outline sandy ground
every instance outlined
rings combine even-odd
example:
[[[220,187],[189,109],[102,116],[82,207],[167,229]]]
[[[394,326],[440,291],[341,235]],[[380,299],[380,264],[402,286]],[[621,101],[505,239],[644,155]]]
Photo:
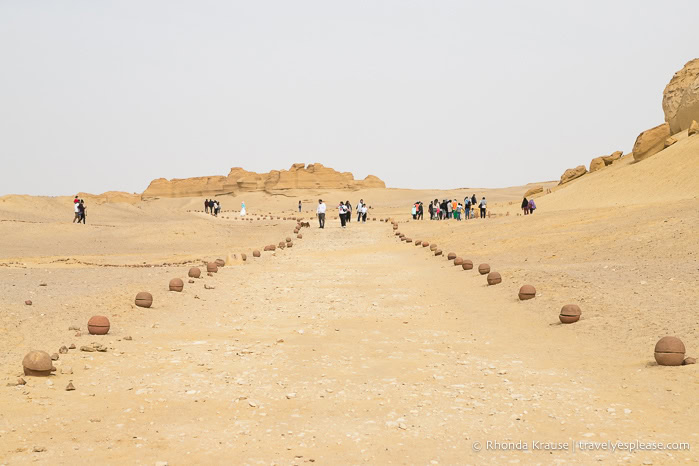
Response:
[[[699,461],[699,424],[696,419],[699,366],[661,367],[652,358],[656,340],[672,334],[684,340],[688,356],[698,356],[699,191],[671,189],[672,199],[625,199],[635,192],[606,182],[612,201],[603,207],[562,201],[627,171],[644,184],[646,167],[625,163],[604,175],[592,174],[537,200],[540,207],[532,217],[516,215],[524,187],[495,190],[467,189],[436,193],[404,190],[372,190],[356,193],[302,192],[288,196],[248,195],[244,199],[254,214],[273,213],[273,219],[241,221],[234,211],[215,219],[198,211],[200,199],[165,199],[135,204],[90,205],[87,226],[71,225],[70,198],[0,198],[0,416],[0,464],[305,464],[470,464],[519,462],[529,464],[612,462],[647,464]],[[318,197],[326,197],[330,208],[341,198],[370,200],[370,222],[343,229],[329,212],[327,229],[319,230],[313,219],[292,248],[250,257],[252,250],[294,235],[293,206],[303,198],[308,220]],[[481,221],[413,221],[407,213],[412,200],[464,195],[488,196],[496,216]],[[488,286],[484,277],[396,238],[389,224],[372,219],[392,216],[408,237],[436,242],[443,251],[488,264],[504,277],[501,285]],[[73,342],[78,347],[56,360],[57,373],[49,378],[25,377],[26,385],[15,386],[24,354],[34,348],[54,353]],[[690,451],[583,450],[578,442],[689,442]],[[189,284],[186,275],[188,267],[243,252],[250,256]],[[108,315],[113,326],[107,336],[88,336],[85,323],[94,314]],[[557,312],[567,303],[580,304],[584,317],[574,325],[560,325]],[[488,442],[527,442],[529,451],[488,449]],[[136,292],[151,291],[154,307],[145,310],[132,304]],[[521,303],[516,293],[525,282],[537,287],[537,298]],[[186,280],[183,293],[166,291],[172,277]],[[95,341],[109,348],[107,352],[83,352],[78,349]],[[223,208],[236,209],[243,198],[222,197]],[[555,443],[558,449],[532,449],[534,441]],[[64,391],[70,381],[77,390]]]

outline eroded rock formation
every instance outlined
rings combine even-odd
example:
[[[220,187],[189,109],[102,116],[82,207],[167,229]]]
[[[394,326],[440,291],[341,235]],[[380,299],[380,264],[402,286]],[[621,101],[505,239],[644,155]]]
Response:
[[[340,172],[317,163],[306,166],[302,163],[296,163],[288,170],[274,170],[268,173],[259,174],[254,172],[250,172],[239,167],[232,168],[227,176],[215,176],[168,180],[163,178],[152,181],[141,197],[145,199],[159,197],[184,197],[213,196],[221,194],[233,194],[239,192],[264,191],[271,193],[294,189],[341,189],[354,190],[366,188],[385,188],[385,183],[375,176],[369,175],[363,180],[355,180],[351,172]]]

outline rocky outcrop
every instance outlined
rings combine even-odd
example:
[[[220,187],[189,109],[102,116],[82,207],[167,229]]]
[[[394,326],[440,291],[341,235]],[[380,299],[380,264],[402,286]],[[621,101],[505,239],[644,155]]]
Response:
[[[591,160],[589,171],[590,173],[594,172],[606,166],[603,157],[598,157]]]
[[[692,121],[688,129],[688,136],[692,136],[696,134],[699,134],[699,123],[696,122],[698,121]]]
[[[590,166],[589,172],[591,173],[610,165],[615,161],[620,159],[623,153],[622,151],[617,151],[608,156],[603,156],[592,159]]]
[[[587,173],[587,169],[583,164],[575,168],[566,170],[563,174],[560,179],[559,185],[561,185],[571,181],[580,177]]]
[[[653,155],[661,151],[664,147],[665,140],[671,136],[670,131],[670,126],[667,122],[640,133],[634,144],[632,152],[635,160],[640,161]]]
[[[622,151],[615,151],[615,152],[608,156],[603,156],[602,158],[604,162],[605,166],[611,165],[614,162],[622,157],[623,153]]]
[[[670,137],[665,140],[664,147],[666,148],[676,143],[677,141],[678,140],[674,137]]]
[[[676,72],[664,90],[662,104],[666,122],[670,125],[670,130],[673,135],[681,131],[688,129],[693,120],[699,120],[699,59],[694,59],[686,64],[680,71]]]
[[[529,198],[534,195],[539,194],[543,192],[543,186],[535,186],[526,191],[526,192],[523,197]]]
[[[259,174],[247,171],[239,167],[232,168],[227,176],[217,176],[167,180],[162,178],[153,181],[142,195],[143,199],[159,197],[202,197],[243,192],[263,191],[271,193],[297,189],[325,189],[354,190],[368,188],[385,188],[385,183],[377,177],[370,175],[363,180],[355,180],[351,172],[340,172],[318,163],[307,165],[300,163],[294,163],[289,170],[274,170],[268,173]]]

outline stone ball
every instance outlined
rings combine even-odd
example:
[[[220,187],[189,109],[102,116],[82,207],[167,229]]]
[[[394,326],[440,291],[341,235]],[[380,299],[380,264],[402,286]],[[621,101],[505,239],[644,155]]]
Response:
[[[433,243],[434,244],[430,244],[430,247],[429,245],[431,251],[435,251],[437,249],[437,245]]]
[[[412,243],[412,239],[408,237],[406,237],[405,240],[406,243]]]
[[[286,243],[286,247],[289,248],[293,247],[293,243],[292,241],[289,241]]]
[[[394,235],[397,236],[401,236],[401,232],[397,231],[396,231]]]
[[[302,239],[303,237],[303,235],[302,234],[298,234],[297,237],[298,239]]]
[[[462,266],[463,264],[463,259],[460,257],[455,257],[453,260],[454,265],[457,266]]]
[[[241,257],[243,261],[246,261],[247,259],[247,255],[243,253],[241,253]]]
[[[31,306],[33,304],[31,300],[25,300],[25,305]]]
[[[278,248],[283,249],[286,247],[286,242],[284,241],[280,241],[278,244]]]
[[[523,301],[524,300],[528,300],[534,298],[536,295],[536,291],[535,287],[531,285],[525,284],[520,289],[518,295],[519,299]]]
[[[293,240],[289,237],[286,237],[285,240],[287,243],[292,241]]]
[[[455,253],[451,252],[449,254],[448,252],[447,259],[449,260],[453,260],[457,257]]]
[[[559,316],[559,320],[564,324],[568,324],[576,322],[580,319],[581,314],[581,310],[579,306],[574,304],[567,304],[562,307]]]
[[[254,250],[253,253],[253,257],[256,257],[257,258],[261,257],[261,254],[259,250]]]
[[[108,318],[104,316],[94,316],[89,319],[87,326],[89,333],[93,335],[104,335],[108,333],[110,328],[110,322]]]
[[[685,346],[679,338],[671,336],[665,336],[656,343],[654,355],[657,363],[664,366],[680,366],[684,360],[684,356],[686,351]]]
[[[396,230],[398,229],[398,225],[397,224],[393,224],[393,229]]]
[[[416,240],[414,244],[416,245],[414,246],[420,246],[422,244],[422,240]]]
[[[54,366],[50,355],[46,351],[33,350],[26,354],[22,362],[25,375],[32,376],[49,376],[51,372],[56,370]]]
[[[442,251],[441,249],[437,249],[434,251],[434,255],[436,256],[440,256],[442,255]]]
[[[181,292],[183,289],[184,285],[183,281],[179,278],[174,278],[170,280],[169,285],[169,289],[170,291]]]
[[[223,268],[225,265],[225,260],[218,258],[220,259],[216,259],[215,262],[218,267],[219,268]]]
[[[490,273],[490,268],[489,264],[485,264],[485,263],[479,265],[478,270],[481,275],[484,275]]]
[[[423,241],[422,244],[423,247],[429,247],[430,243],[425,241]]]
[[[473,264],[471,260],[465,259],[464,258],[462,265],[463,270],[469,270],[473,269]]]
[[[151,293],[146,292],[140,292],[136,294],[135,303],[136,306],[146,308],[150,308],[153,302],[153,298]]]
[[[373,218],[370,220],[375,221],[376,221],[376,218]]]
[[[201,275],[201,270],[197,267],[193,267],[189,269],[188,276],[192,278],[199,278]],[[207,265],[207,271],[208,269],[208,263]]]
[[[216,263],[214,262],[210,262],[208,263],[207,264],[207,272],[212,273],[217,273],[218,269],[218,267]]]
[[[488,285],[496,285],[502,282],[502,280],[501,275],[497,272],[490,272],[487,276],[487,281]]]

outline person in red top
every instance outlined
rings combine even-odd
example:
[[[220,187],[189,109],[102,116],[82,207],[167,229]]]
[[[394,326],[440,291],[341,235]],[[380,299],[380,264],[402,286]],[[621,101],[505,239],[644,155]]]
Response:
[[[74,204],[75,204],[79,203],[79,199],[77,195],[76,195],[74,199]]]

